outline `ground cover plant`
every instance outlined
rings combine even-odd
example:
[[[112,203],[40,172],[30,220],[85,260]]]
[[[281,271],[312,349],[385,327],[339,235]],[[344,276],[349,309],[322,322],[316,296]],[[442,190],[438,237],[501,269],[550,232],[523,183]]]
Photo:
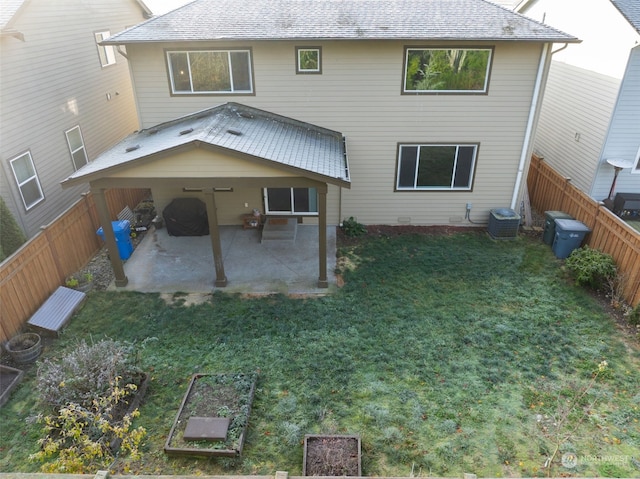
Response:
[[[138,365],[151,376],[151,384],[135,424],[148,432],[140,459],[118,459],[111,467],[112,471],[145,474],[272,474],[278,469],[301,475],[304,434],[359,434],[362,440],[363,475],[410,476],[461,476],[464,471],[492,477],[510,477],[560,475],[637,477],[640,472],[640,354],[634,338],[623,336],[590,293],[573,282],[549,248],[538,239],[522,237],[514,241],[492,241],[483,233],[472,232],[452,235],[383,235],[368,227],[368,235],[349,241],[341,250],[344,287],[324,298],[293,299],[282,296],[252,298],[215,293],[211,302],[186,307],[178,302],[169,306],[156,295],[94,291],[47,356],[73,346],[79,338],[108,337],[136,344]],[[193,459],[167,457],[161,450],[193,373],[221,373],[252,370],[259,374],[244,451],[240,458]],[[29,375],[0,412],[0,470],[32,472],[40,468],[27,457],[38,450],[39,429],[24,420],[38,411],[33,377]]]

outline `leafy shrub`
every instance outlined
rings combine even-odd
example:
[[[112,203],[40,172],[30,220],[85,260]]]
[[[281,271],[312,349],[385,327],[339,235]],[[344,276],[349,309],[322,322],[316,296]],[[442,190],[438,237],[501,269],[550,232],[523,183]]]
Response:
[[[14,253],[20,246],[26,242],[26,238],[19,226],[13,215],[2,198],[0,196],[0,261],[3,261],[7,257]]]
[[[119,377],[111,383],[108,394],[93,400],[89,408],[72,402],[60,408],[57,414],[37,417],[37,421],[44,424],[45,437],[39,440],[41,450],[29,457],[33,461],[43,461],[53,457],[54,460],[42,466],[42,471],[49,473],[84,473],[107,468],[113,462],[114,452],[111,447],[111,441],[118,440],[120,453],[128,453],[133,460],[141,458],[139,449],[146,434],[144,427],[132,428],[132,420],[140,414],[137,409],[130,414],[124,414],[120,419],[118,412],[123,400],[138,388],[131,383],[123,387],[119,387]]]
[[[617,275],[617,270],[615,262],[611,256],[598,250],[586,246],[575,250],[570,254],[565,263],[578,285],[585,286],[598,290],[602,288]]]
[[[352,216],[342,222],[342,228],[345,234],[350,237],[356,237],[361,236],[367,233],[367,230],[365,226],[357,221],[353,216]]]
[[[104,340],[88,345],[83,339],[75,349],[58,361],[46,359],[40,364],[37,373],[37,389],[41,399],[44,403],[57,409],[71,403],[76,403],[86,408],[91,407],[94,399],[108,395],[116,378],[120,377],[125,384],[132,383],[140,371],[132,364],[132,345],[109,340]]]

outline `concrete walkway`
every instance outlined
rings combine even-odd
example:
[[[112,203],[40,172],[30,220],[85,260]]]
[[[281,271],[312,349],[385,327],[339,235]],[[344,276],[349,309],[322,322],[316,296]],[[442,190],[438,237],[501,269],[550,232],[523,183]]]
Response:
[[[210,293],[216,290],[235,293],[264,294],[326,294],[336,288],[335,266],[336,262],[336,227],[327,227],[327,265],[329,288],[317,288],[319,273],[318,248],[318,225],[298,225],[295,242],[289,240],[261,242],[261,231],[254,229],[243,230],[240,226],[221,226],[221,242],[225,272],[229,283],[225,288],[214,287],[215,273],[210,236],[186,237],[169,236],[166,229],[150,229],[123,267],[129,281],[126,287],[116,288],[113,284],[109,289],[128,291],[171,293]]]

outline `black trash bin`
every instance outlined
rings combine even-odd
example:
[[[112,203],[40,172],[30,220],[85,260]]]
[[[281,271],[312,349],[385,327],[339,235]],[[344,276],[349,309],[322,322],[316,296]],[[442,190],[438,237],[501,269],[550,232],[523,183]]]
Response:
[[[545,211],[545,224],[543,236],[543,242],[550,246],[553,244],[555,235],[555,219],[575,219],[567,213],[560,211]]]
[[[555,221],[555,235],[552,250],[557,258],[564,259],[568,257],[574,250],[580,247],[586,235],[591,232],[590,228],[578,220],[564,219],[559,219]]]

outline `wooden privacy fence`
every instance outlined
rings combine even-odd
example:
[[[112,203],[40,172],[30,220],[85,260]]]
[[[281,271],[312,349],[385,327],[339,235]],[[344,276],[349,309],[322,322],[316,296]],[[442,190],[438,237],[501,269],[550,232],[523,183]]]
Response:
[[[7,340],[22,328],[25,323],[54,291],[63,284],[66,278],[80,269],[101,249],[102,242],[95,233],[100,226],[92,194],[88,193],[50,224],[43,227],[41,231],[0,265],[0,342]],[[133,208],[151,193],[146,189],[114,189],[106,192],[106,199],[113,219],[126,206]]]
[[[640,304],[640,234],[614,214],[601,203],[594,200],[570,183],[570,179],[563,177],[535,154],[532,159],[527,181],[531,204],[537,211],[564,211],[589,227],[592,231],[586,238],[586,243],[591,247],[611,255],[617,264],[621,276],[624,280],[624,297],[628,304],[634,306]]]

